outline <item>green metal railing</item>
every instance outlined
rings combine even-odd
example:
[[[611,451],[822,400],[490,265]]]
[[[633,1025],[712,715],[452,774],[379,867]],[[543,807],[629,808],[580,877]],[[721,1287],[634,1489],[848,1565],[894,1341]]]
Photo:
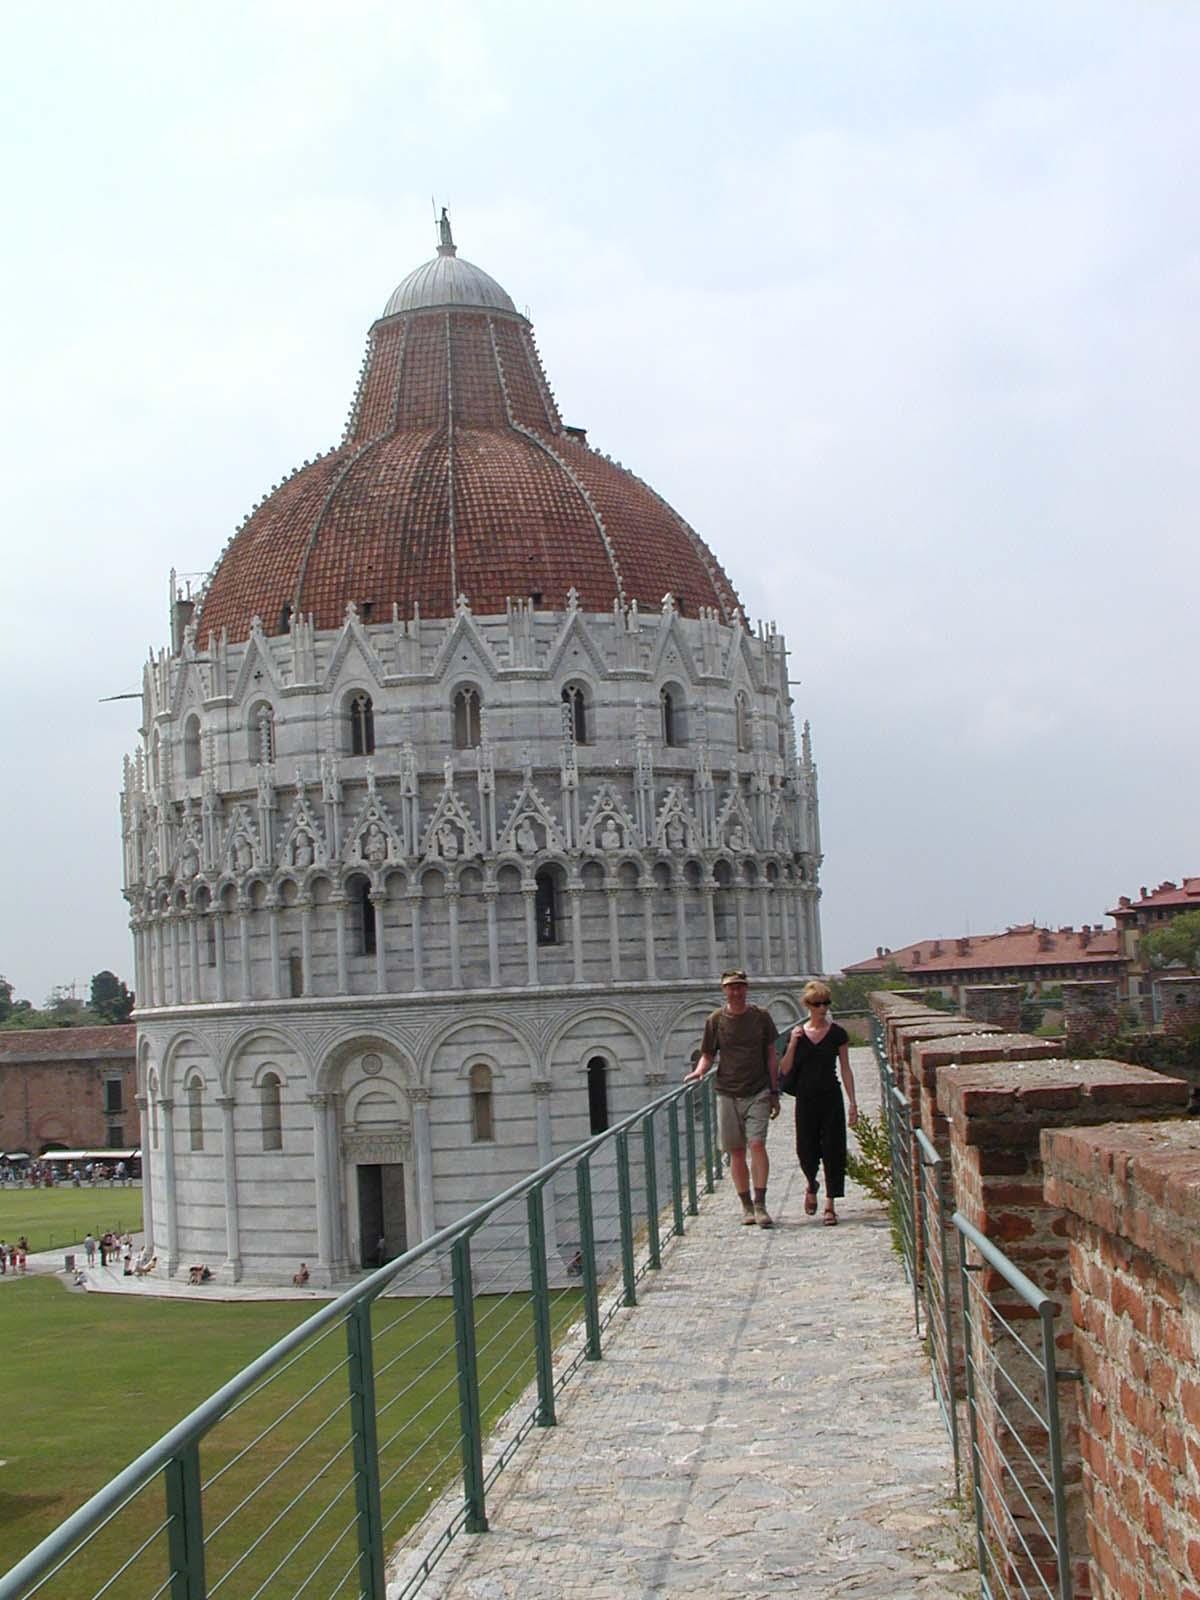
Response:
[[[954,1469],[955,1498],[959,1495],[961,1469],[957,1403],[955,1323],[947,1221],[948,1174],[946,1164],[922,1129],[914,1131],[920,1164],[922,1244],[922,1282],[925,1316],[926,1344],[930,1362],[932,1390],[951,1444]]]
[[[604,1332],[622,1308],[634,1306],[644,1274],[660,1268],[663,1248],[721,1177],[711,1076],[677,1089],[531,1174],[331,1301],[244,1369],[135,1460],[0,1579],[0,1600],[48,1597],[135,1600],[325,1600],[414,1596],[455,1536],[488,1529],[488,1490],[533,1429],[556,1425],[556,1397],[584,1362],[602,1359]]]
[[[973,1505],[982,1594],[989,1600],[1032,1600],[1072,1600],[1072,1578],[1058,1385],[1061,1379],[1077,1379],[1078,1372],[1056,1368],[1054,1321],[1059,1307],[957,1211],[952,1220],[958,1234]]]

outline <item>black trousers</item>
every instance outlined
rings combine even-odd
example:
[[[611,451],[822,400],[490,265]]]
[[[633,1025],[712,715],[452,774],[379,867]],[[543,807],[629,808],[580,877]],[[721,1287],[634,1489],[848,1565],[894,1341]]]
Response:
[[[832,1089],[816,1096],[796,1096],[795,1125],[797,1157],[810,1189],[816,1190],[819,1166],[823,1163],[827,1199],[844,1197],[847,1142],[844,1102],[840,1085],[835,1084]]]

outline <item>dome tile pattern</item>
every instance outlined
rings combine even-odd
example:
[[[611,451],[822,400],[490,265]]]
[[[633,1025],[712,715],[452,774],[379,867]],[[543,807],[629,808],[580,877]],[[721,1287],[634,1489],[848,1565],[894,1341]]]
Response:
[[[304,467],[270,495],[235,536],[205,587],[198,622],[202,639],[214,632],[244,639],[256,615],[268,633],[285,631],[293,614],[311,615],[318,629],[339,627],[350,602],[382,621],[396,604],[401,615],[451,616],[462,593],[478,615],[502,613],[510,597],[561,610],[572,587],[586,611],[608,611],[615,600],[656,607],[669,590],[688,616],[711,606],[727,621],[741,608],[733,587],[700,537],[647,485],[593,449],[561,423],[528,326],[493,280],[454,255],[447,226],[438,258],[405,279],[374,326],[346,437],[340,448]],[[437,300],[453,282],[461,300]]]

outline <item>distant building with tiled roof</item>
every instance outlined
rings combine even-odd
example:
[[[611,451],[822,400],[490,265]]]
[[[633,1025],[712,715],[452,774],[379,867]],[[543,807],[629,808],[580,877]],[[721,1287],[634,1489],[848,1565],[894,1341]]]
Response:
[[[0,1154],[20,1151],[36,1157],[51,1149],[122,1149],[138,1145],[135,1060],[136,1026],[120,1024],[114,1026],[34,1029],[0,1029]]]
[[[1003,932],[924,940],[894,950],[877,947],[875,956],[844,968],[846,975],[863,975],[898,968],[914,987],[935,988],[956,999],[962,984],[1025,983],[1036,993],[1048,985],[1087,979],[1121,979],[1126,963],[1120,951],[1117,931],[1091,925],[1050,928],[1031,923],[1010,927]]]
[[[1141,938],[1144,933],[1185,912],[1200,910],[1200,877],[1184,877],[1179,884],[1167,879],[1153,889],[1141,886],[1138,897],[1121,896],[1117,905],[1108,912],[1116,922],[1121,952],[1127,964],[1129,992],[1132,999],[1149,994],[1156,981],[1141,953]],[[1155,1015],[1159,1014],[1161,1007],[1155,1002]]]

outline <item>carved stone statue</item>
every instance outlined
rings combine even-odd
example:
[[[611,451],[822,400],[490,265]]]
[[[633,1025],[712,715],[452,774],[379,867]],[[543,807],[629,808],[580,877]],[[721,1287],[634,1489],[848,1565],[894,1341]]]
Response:
[[[363,836],[362,852],[366,861],[374,866],[381,865],[387,858],[387,837],[377,822],[371,822]]]
[[[199,856],[194,842],[189,839],[184,844],[180,859],[179,870],[180,876],[186,879],[193,879],[198,875],[200,867]]]
[[[301,830],[295,836],[292,849],[292,861],[294,866],[298,868],[306,868],[312,865],[314,857],[312,839],[306,831]]]
[[[516,831],[516,844],[521,854],[530,855],[536,854],[538,847],[537,838],[528,818],[524,818]]]
[[[611,815],[605,818],[600,841],[602,849],[606,851],[615,851],[621,849],[623,842],[621,832]]]
[[[685,826],[677,815],[671,819],[667,825],[666,834],[669,849],[673,851],[682,851],[686,846],[687,840]]]
[[[458,835],[454,828],[447,822],[439,827],[437,837],[437,847],[442,858],[448,861],[452,861],[456,859],[460,851],[460,847]]]
[[[739,852],[744,852],[746,848],[745,834],[740,824],[736,823],[730,828],[728,839],[730,849]]]
[[[232,856],[234,869],[238,874],[243,874],[249,871],[253,865],[253,851],[248,839],[243,834],[239,834],[234,841]]]

